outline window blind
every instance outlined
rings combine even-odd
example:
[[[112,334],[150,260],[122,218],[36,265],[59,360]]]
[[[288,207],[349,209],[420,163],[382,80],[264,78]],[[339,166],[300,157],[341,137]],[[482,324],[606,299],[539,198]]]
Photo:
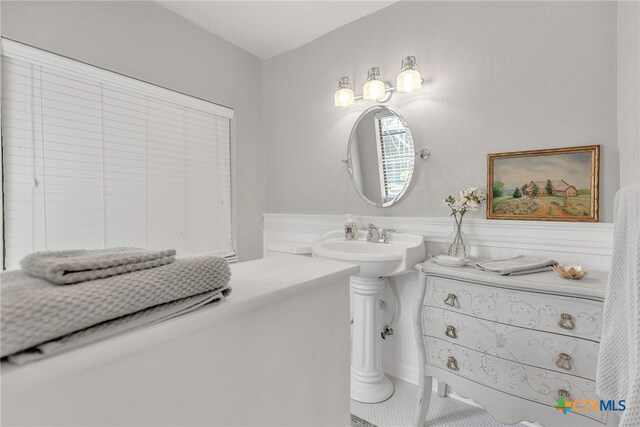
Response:
[[[2,124],[5,268],[16,268],[23,256],[35,251],[130,246],[158,249],[175,248],[180,256],[215,254],[233,259],[235,255],[231,218],[230,124],[233,110],[4,39],[2,40]]]
[[[384,191],[383,198],[386,202],[392,200],[400,194],[412,170],[415,159],[415,155],[413,151],[412,144],[404,126],[399,118],[393,115],[387,115],[389,116],[377,117],[380,147],[379,151],[381,159],[380,163],[381,171],[381,178],[384,184]]]

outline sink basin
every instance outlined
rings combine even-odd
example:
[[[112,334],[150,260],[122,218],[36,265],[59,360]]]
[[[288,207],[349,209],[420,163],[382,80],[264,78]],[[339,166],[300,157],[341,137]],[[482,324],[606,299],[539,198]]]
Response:
[[[389,233],[389,243],[380,243],[366,242],[366,232],[359,231],[358,240],[350,241],[345,240],[343,231],[333,231],[326,234],[312,245],[312,252],[315,257],[324,258],[358,264],[361,269],[359,276],[366,277],[376,277],[397,275],[412,270],[415,264],[423,261],[425,257],[424,237],[418,235],[395,233]]]

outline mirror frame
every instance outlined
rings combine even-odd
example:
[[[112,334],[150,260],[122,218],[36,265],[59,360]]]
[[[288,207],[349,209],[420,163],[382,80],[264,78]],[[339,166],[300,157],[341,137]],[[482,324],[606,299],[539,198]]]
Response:
[[[415,168],[415,145],[413,141],[413,136],[410,129],[402,115],[392,108],[382,105],[375,105],[368,108],[360,114],[353,126],[350,133],[347,148],[347,153],[346,162],[349,173],[351,183],[356,192],[361,199],[370,205],[381,208],[391,206],[397,203],[404,195],[411,183]],[[396,116],[411,136],[411,142],[414,147],[414,162],[413,167],[409,175],[407,180],[402,189],[396,197],[390,201],[382,203],[375,202],[366,197],[356,183],[354,177],[351,154],[351,150],[355,133],[359,124],[366,115],[375,110],[385,110]]]

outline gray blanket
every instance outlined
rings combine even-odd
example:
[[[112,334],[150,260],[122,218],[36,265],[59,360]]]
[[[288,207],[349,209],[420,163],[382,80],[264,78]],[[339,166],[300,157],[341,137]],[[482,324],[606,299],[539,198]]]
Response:
[[[36,252],[24,258],[21,262],[21,267],[24,271],[32,276],[42,278],[56,284],[70,284],[112,276],[169,264],[175,260],[176,250],[164,250],[160,251],[135,248],[110,248],[95,250],[80,250]]]
[[[57,286],[45,280],[32,277],[20,270],[2,273],[0,289],[0,358],[103,322],[121,317],[161,304],[220,289],[229,284],[231,271],[226,260],[218,257],[197,257],[179,260],[167,265],[67,286]]]
[[[159,305],[89,327],[54,340],[35,346],[23,351],[8,356],[9,361],[16,364],[23,364],[45,358],[111,337],[158,323],[193,311],[205,305],[212,305],[220,303],[231,291],[230,287],[226,286],[218,290],[201,294]]]

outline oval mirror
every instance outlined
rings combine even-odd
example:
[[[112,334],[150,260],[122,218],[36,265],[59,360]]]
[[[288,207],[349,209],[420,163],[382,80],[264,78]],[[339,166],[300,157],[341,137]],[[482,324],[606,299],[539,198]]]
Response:
[[[410,184],[414,169],[415,153],[411,132],[402,116],[392,109],[384,106],[374,106],[363,112],[356,121],[350,135],[347,150],[347,162],[352,183],[357,193],[365,202],[378,207],[387,207],[393,205],[403,196]]]

